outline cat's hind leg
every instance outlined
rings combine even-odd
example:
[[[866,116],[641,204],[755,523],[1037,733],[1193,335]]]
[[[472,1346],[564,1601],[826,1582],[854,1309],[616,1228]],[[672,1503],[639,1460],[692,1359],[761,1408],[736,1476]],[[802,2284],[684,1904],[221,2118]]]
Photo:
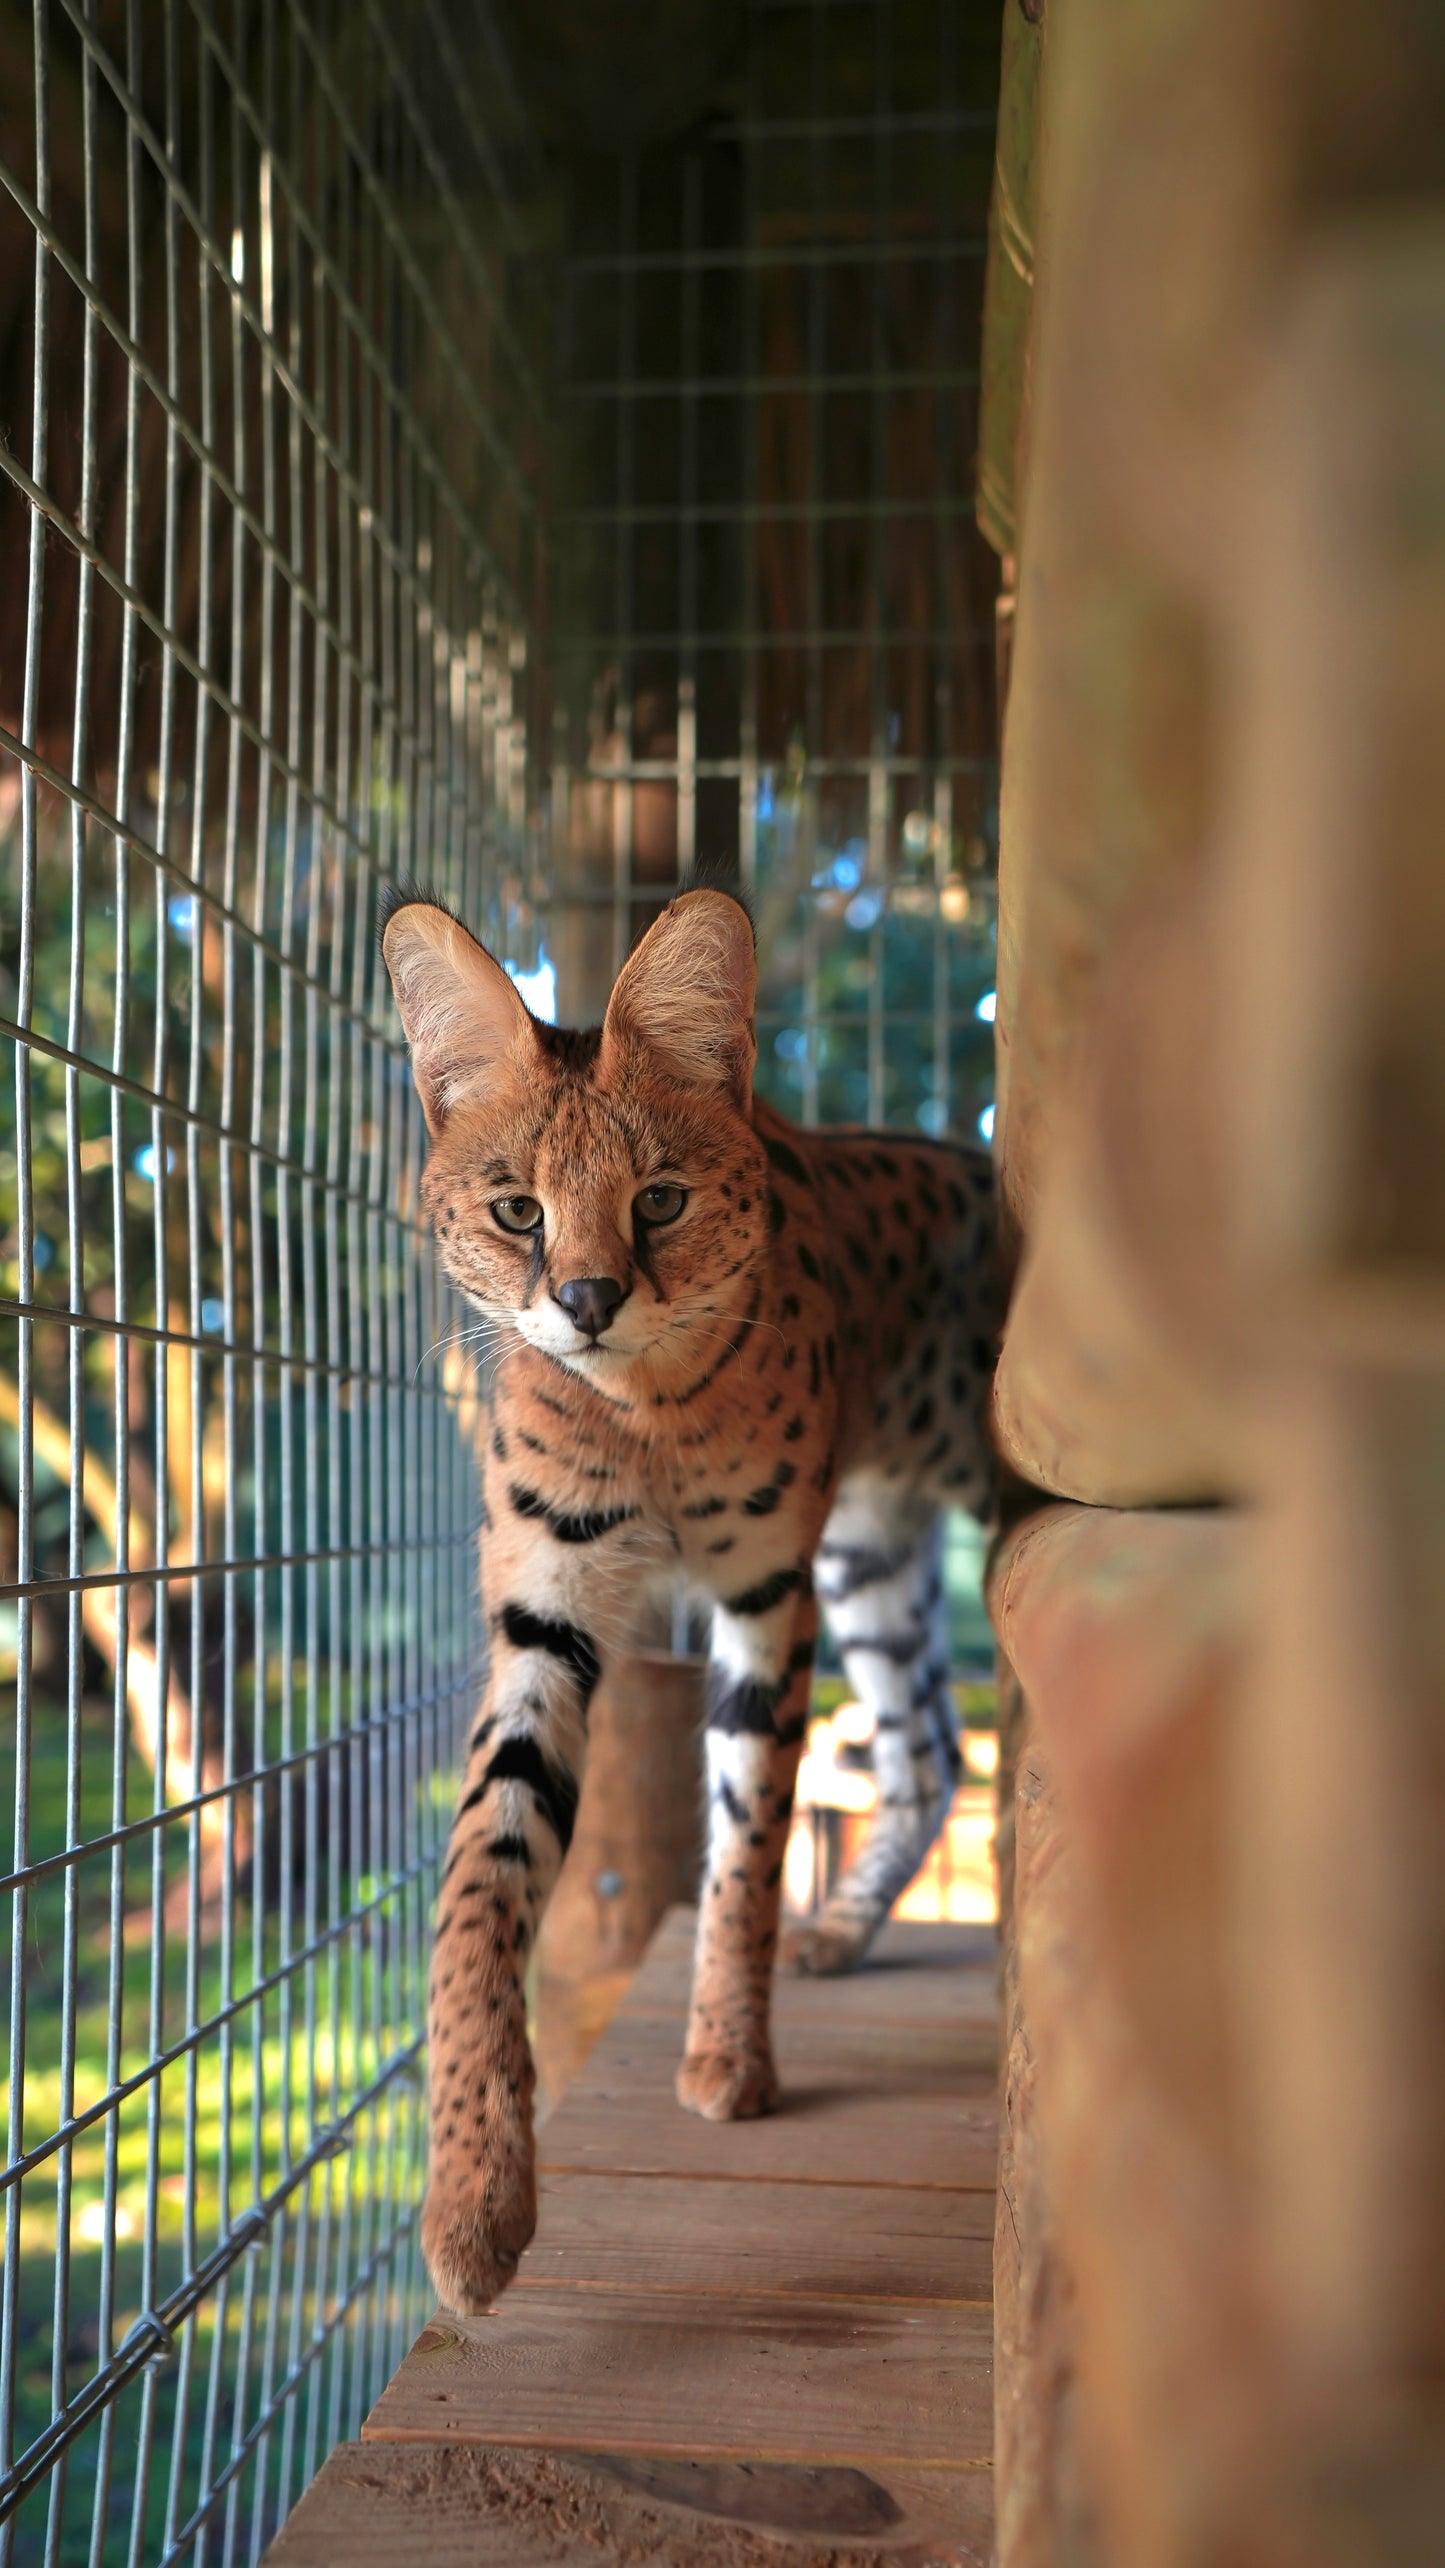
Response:
[[[875,1718],[872,1758],[877,1800],[867,1839],[814,1921],[792,1944],[797,1969],[817,1975],[847,1972],[859,1964],[899,1894],[912,1878],[944,1825],[962,1765],[949,1683],[946,1608],[942,1572],[942,1520],[927,1500],[904,1496],[876,1475],[859,1476],[842,1486],[814,1563],[815,1586],[853,1689]]]

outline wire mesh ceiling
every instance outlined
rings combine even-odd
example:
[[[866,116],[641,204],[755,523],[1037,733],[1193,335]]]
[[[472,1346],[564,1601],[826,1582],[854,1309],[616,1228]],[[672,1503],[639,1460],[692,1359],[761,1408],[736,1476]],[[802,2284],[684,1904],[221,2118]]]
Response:
[[[14,1069],[0,1093],[0,1683],[13,1840],[3,1902],[10,1999],[0,2415],[0,2563],[255,2559],[326,2450],[358,2425],[429,2305],[418,2252],[425,1936],[458,1745],[476,1692],[474,1386],[414,1209],[423,1136],[373,943],[378,883],[420,874],[483,932],[542,1010],[594,1011],[629,940],[694,858],[739,871],[755,888],[765,956],[764,1083],[794,1112],[971,1128],[986,1105],[992,803],[991,582],[971,528],[973,383],[997,31],[961,0],[762,0],[704,11],[722,69],[691,138],[618,153],[556,132],[544,164],[485,0],[37,0],[0,35],[0,1026]],[[561,331],[545,239],[566,244]]]
[[[531,866],[527,622],[537,584],[541,385],[511,309],[520,220],[498,173],[519,140],[490,131],[446,21],[428,8],[403,56],[385,8],[38,0],[28,46],[9,44],[1,267],[7,440],[0,452],[0,1027],[13,1055],[0,1136],[0,1413],[13,1845],[6,1882],[10,2023],[0,2435],[0,2554],[29,2561],[254,2557],[332,2442],[354,2431],[427,2306],[416,2244],[426,1928],[456,1746],[479,1682],[468,1417],[442,1289],[412,1218],[420,1132],[373,948],[378,879],[422,870],[483,925],[519,898]]]

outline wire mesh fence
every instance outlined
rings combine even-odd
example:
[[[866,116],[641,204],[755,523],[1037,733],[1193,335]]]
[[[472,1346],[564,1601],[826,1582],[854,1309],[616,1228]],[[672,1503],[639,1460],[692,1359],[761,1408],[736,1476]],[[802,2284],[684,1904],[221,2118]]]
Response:
[[[523,220],[502,174],[526,143],[497,81],[483,116],[486,22],[471,24],[465,62],[439,8],[421,11],[404,47],[374,0],[282,8],[269,0],[44,0],[6,25],[0,249],[0,1028],[12,1059],[0,1109],[0,1619],[13,1843],[3,1885],[10,2010],[0,2433],[0,2556],[29,2562],[253,2558],[329,2445],[356,2427],[426,2306],[415,2231],[423,2143],[421,2049],[426,1931],[457,1740],[479,1684],[468,1387],[449,1348],[446,1298],[412,1218],[420,1134],[373,936],[379,880],[422,871],[506,947],[535,890],[528,622],[538,583],[542,391],[515,293]]]

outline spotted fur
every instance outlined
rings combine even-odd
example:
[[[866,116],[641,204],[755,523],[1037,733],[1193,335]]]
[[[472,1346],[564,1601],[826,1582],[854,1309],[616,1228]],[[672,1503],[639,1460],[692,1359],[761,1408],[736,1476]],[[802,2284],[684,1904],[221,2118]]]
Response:
[[[390,915],[384,942],[432,1142],[422,1190],[448,1272],[490,1328],[494,1353],[481,1577],[492,1653],[438,1902],[430,2000],[432,2168],[423,2239],[436,2288],[453,2307],[483,2308],[513,2272],[536,2217],[523,1973],[572,1830],[585,1759],[589,1700],[610,1655],[626,1646],[641,1597],[682,1570],[713,1611],[706,1736],[711,1826],[680,2101],[713,2119],[757,2114],[777,2099],[768,2023],[783,1861],[821,1601],[858,1694],[875,1710],[879,1809],[868,1841],[799,1954],[805,1969],[855,1963],[942,1824],[958,1765],[943,1623],[939,1511],[990,1504],[985,1412],[993,1354],[991,1171],[980,1152],[860,1131],[800,1132],[752,1096],[754,960],[745,912],[722,892],[698,890],[672,903],[623,969],[600,1031],[565,1035],[533,1021],[504,973],[444,910],[412,901]]]

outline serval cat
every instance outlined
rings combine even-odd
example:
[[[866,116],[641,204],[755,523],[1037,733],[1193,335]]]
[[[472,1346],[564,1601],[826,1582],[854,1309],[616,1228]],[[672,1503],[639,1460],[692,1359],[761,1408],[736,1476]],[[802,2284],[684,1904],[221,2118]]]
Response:
[[[830,1972],[853,1967],[942,1826],[959,1766],[940,1578],[941,1510],[989,1508],[992,1476],[985,1425],[995,1341],[991,1167],[981,1151],[859,1130],[800,1131],[753,1096],[755,952],[746,910],[720,889],[692,889],[671,902],[622,968],[600,1029],[568,1032],[534,1021],[505,972],[446,910],[419,897],[391,903],[383,942],[432,1145],[421,1188],[448,1275],[501,1339],[485,1465],[482,1582],[492,1652],[438,1899],[430,1988],[431,2177],[422,2238],[436,2289],[454,2309],[478,2311],[506,2284],[534,2230],[533,2085],[522,1992],[526,1962],[571,1835],[586,1754],[588,1704],[610,1654],[626,1646],[639,1595],[682,1574],[713,1610],[707,1717],[709,1847],[679,2101],[715,2120],[764,2113],[779,2095],[768,2030],[782,1872],[821,1601],[855,1690],[876,1715],[877,1815],[863,1849],[799,1949],[800,1967]]]

